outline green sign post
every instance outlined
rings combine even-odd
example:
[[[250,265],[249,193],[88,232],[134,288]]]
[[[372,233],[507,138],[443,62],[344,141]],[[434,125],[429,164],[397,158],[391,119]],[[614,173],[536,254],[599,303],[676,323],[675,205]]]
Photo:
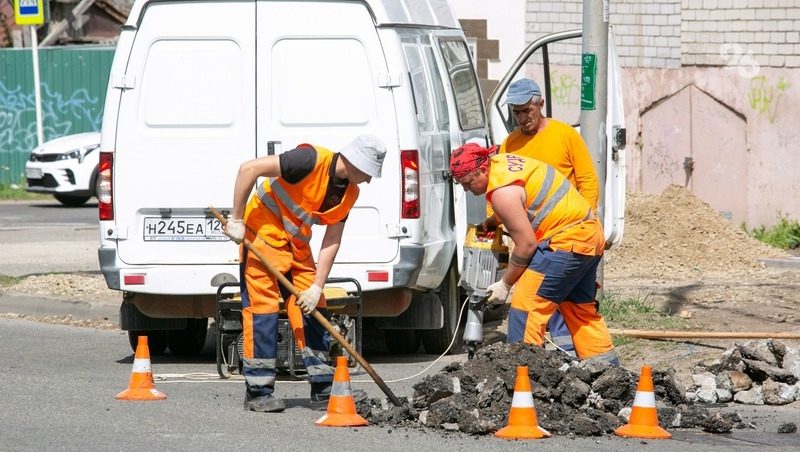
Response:
[[[582,58],[581,89],[581,110],[587,111],[596,109],[596,89],[597,67],[597,58],[595,53],[583,53]]]

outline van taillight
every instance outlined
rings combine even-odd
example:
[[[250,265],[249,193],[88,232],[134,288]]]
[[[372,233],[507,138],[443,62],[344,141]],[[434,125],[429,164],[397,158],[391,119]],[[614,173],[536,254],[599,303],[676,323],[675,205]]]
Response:
[[[112,180],[113,152],[101,152],[98,171],[97,188],[96,196],[98,200],[99,220],[114,220],[113,211]]]
[[[406,219],[416,219],[420,217],[419,180],[418,150],[405,150],[401,152],[402,180],[402,211],[401,218]]]

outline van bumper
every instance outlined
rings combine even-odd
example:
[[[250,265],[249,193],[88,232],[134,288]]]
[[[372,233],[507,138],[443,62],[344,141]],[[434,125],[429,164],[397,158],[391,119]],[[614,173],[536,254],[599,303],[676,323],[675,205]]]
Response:
[[[413,246],[400,246],[400,258],[398,263],[393,266],[393,283],[394,287],[413,287],[416,283],[418,277],[422,267],[424,256],[424,248],[420,245]]]

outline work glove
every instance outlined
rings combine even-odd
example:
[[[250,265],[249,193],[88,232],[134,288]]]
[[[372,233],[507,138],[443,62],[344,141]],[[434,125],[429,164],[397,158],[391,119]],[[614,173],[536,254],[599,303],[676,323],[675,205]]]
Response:
[[[245,232],[245,227],[242,219],[231,219],[227,221],[224,233],[232,240],[238,244],[239,244],[243,241]]]
[[[487,301],[488,304],[504,304],[510,292],[511,286],[507,284],[501,279],[487,287],[487,291],[489,294]]]
[[[322,288],[314,284],[307,289],[301,292],[297,298],[296,303],[306,315],[310,314],[316,307],[320,299],[322,292]]]

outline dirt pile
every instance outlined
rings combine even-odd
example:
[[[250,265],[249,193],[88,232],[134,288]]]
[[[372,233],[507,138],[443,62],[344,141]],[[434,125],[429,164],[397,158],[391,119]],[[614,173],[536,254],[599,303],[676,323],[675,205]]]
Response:
[[[670,185],[659,195],[639,193],[628,193],[626,200],[625,226],[622,244],[606,253],[605,270],[608,277],[684,278],[724,272],[728,274],[745,273],[764,267],[757,259],[768,257],[787,257],[786,252],[766,245],[747,235],[741,228],[724,218],[710,206],[693,195],[689,190],[677,185]]]
[[[385,402],[373,399],[359,405],[359,412],[373,424],[418,426],[462,432],[475,435],[491,434],[506,425],[513,395],[517,366],[529,366],[533,394],[540,426],[556,435],[596,436],[610,433],[625,422],[635,395],[638,376],[623,368],[583,361],[576,361],[564,354],[529,345],[496,343],[480,349],[470,362],[452,364],[439,373],[425,378],[414,386],[414,395],[409,404],[398,408],[386,406]],[[687,404],[685,398],[686,389],[678,380],[673,369],[662,371],[654,368],[653,375],[660,420],[665,428],[702,428],[708,431],[718,431],[722,419],[723,425],[742,428],[746,426],[739,415],[714,413],[699,405]]]

